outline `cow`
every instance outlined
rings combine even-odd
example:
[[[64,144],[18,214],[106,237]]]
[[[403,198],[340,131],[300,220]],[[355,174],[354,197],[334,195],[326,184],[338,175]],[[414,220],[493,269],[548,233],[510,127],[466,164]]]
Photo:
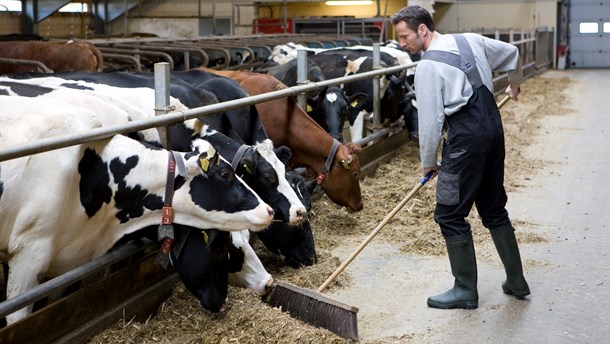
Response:
[[[101,74],[100,73],[58,73],[58,77],[46,77],[40,74],[33,74],[21,75],[17,81],[51,87],[75,88],[89,91],[97,96],[110,96],[113,100],[126,102],[141,110],[137,113],[130,111],[132,119],[148,118],[154,115],[154,80],[150,75],[119,72]],[[253,150],[259,152],[253,157],[262,166],[266,166],[266,174],[255,175],[261,185],[258,189],[273,208],[278,220],[297,224],[305,218],[306,212],[304,207],[285,179],[284,166],[280,159],[274,154],[268,154],[263,157],[259,153],[269,151],[261,148]],[[176,111],[183,111],[191,107],[203,106],[218,101],[214,95],[201,89],[189,85],[176,79],[171,85],[170,92],[181,98],[170,97],[170,105],[174,107]],[[200,121],[193,119],[171,126],[171,148],[184,151],[191,149],[191,143],[202,133]],[[240,137],[245,136],[253,142],[261,142],[259,146],[269,146],[271,141],[264,142],[269,139],[259,123],[260,129],[239,130],[239,135],[232,137]],[[206,124],[212,124],[214,128],[235,132],[230,130],[231,126],[227,124],[222,113],[219,117],[207,116],[204,120]],[[254,116],[248,110],[245,115],[251,118],[256,117],[247,122],[255,129],[258,115]],[[282,152],[286,150],[278,148],[276,152]],[[231,113],[235,121],[239,118]]]
[[[315,243],[309,219],[298,225],[296,225],[274,222],[264,230],[256,233],[256,235],[268,250],[279,255],[284,262],[293,268],[299,268],[303,266],[310,266],[317,262],[317,256],[315,247]],[[315,180],[307,180],[295,171],[288,171],[287,178],[300,197],[300,198],[309,213],[312,207],[310,196],[316,186]]]
[[[297,49],[304,49],[308,51],[309,59],[313,60],[321,69],[327,78],[331,79],[372,70],[372,53],[373,47],[367,46],[357,46],[326,49],[309,48],[298,44],[291,43],[275,46],[269,60],[284,64],[296,57]],[[411,67],[399,75],[387,75],[380,78],[381,114],[381,122],[395,122],[402,117],[411,139],[417,139],[417,113],[412,110],[416,109],[414,102],[415,94],[408,91],[413,82],[407,84],[408,76],[413,76],[415,67]],[[364,119],[372,113],[373,107],[373,87],[371,81],[362,80],[343,85],[342,87],[348,96],[357,92],[361,92],[367,95],[366,104],[361,104],[360,111],[348,111],[347,116],[350,126],[351,142],[357,141],[362,138],[364,131]],[[413,63],[409,54],[403,51],[394,48],[382,46],[380,50],[380,67],[388,67],[398,65],[408,65]]]
[[[271,291],[273,284],[273,278],[266,270],[250,244],[250,230],[244,230],[236,232],[231,232],[232,245],[241,250],[244,255],[241,266],[236,266],[232,267],[233,273],[229,274],[229,283],[234,286],[252,289],[257,291],[262,297]]]
[[[0,41],[0,57],[18,59],[39,61],[55,72],[76,71],[81,70],[96,71],[100,72],[103,71],[103,57],[99,49],[91,43],[82,41],[53,42],[39,41]],[[17,65],[0,62],[0,74],[31,72],[36,70],[36,68],[28,65]]]
[[[261,200],[234,172],[229,163],[222,159],[210,144],[200,140],[196,150],[189,153],[174,152],[147,145],[124,136],[118,135],[111,138],[6,161],[0,163],[0,249],[9,259],[9,273],[7,287],[7,298],[15,297],[36,285],[39,275],[56,276],[104,254],[124,235],[160,222],[163,214],[173,222],[201,229],[214,228],[231,231],[247,229],[259,231],[267,227],[273,218],[273,209]],[[0,96],[2,106],[0,116],[0,147],[7,147],[57,135],[100,128],[101,124],[95,115],[85,109],[49,100],[14,96]],[[27,307],[7,316],[7,323],[11,324],[27,315],[31,309]],[[172,179],[174,185],[167,185],[168,175],[174,172],[174,162],[178,173]]]
[[[366,94],[362,93],[353,94],[348,97],[340,87],[336,86],[328,86],[307,95],[307,113],[333,137],[343,143],[343,128],[346,118],[347,112],[360,112],[368,97]],[[289,87],[293,86],[297,86],[297,60],[294,59],[283,64],[277,64],[274,66],[268,66],[255,70],[257,72],[270,74]],[[317,66],[313,60],[307,58],[307,73],[306,77],[309,82],[320,82],[327,79],[321,69]]]
[[[361,146],[353,143],[341,144],[330,135],[298,106],[292,97],[286,97],[256,104],[256,108],[264,126],[265,130],[275,145],[286,145],[292,150],[292,158],[289,164],[293,167],[306,167],[316,173],[318,182],[325,193],[331,201],[352,211],[360,211],[363,207],[358,176],[360,172],[360,164],[359,155]],[[285,85],[271,75],[242,71],[220,71],[203,68],[198,69],[225,76],[236,80],[251,96],[270,92],[286,88]]]

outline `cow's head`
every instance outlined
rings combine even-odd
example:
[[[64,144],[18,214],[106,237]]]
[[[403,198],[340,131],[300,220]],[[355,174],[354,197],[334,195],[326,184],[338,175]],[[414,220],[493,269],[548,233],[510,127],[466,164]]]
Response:
[[[414,92],[409,92],[404,95],[401,101],[400,106],[400,110],[402,114],[406,127],[409,133],[409,138],[414,141],[418,140],[418,110],[416,106],[416,98]]]
[[[203,230],[174,224],[175,242],[184,242],[179,254],[175,254],[175,250],[171,250],[171,263],[185,286],[199,301],[204,309],[214,312],[224,312],[228,291],[229,261],[228,257],[230,242],[230,233],[216,230]]]
[[[274,222],[266,230],[256,233],[268,250],[279,255],[285,263],[294,268],[299,268],[304,265],[309,266],[317,262],[317,258],[314,239],[309,220],[308,219],[301,224],[297,225],[292,225]],[[316,185],[316,180],[306,181],[304,177],[292,171],[287,173],[287,178],[293,188],[298,194],[300,199],[306,207],[308,213],[311,209],[311,202],[310,195]]]
[[[358,211],[363,208],[360,186],[358,177],[361,169],[359,157],[361,146],[352,142],[340,145],[333,160],[331,168],[321,184],[321,186],[327,196],[335,203],[339,205],[346,206],[349,210]]]
[[[273,283],[273,278],[266,270],[249,242],[250,234],[248,230],[244,230],[237,232],[231,232],[231,237],[233,248],[231,248],[229,255],[239,254],[243,254],[243,262],[240,267],[231,257],[231,272],[229,275],[229,283],[234,286],[256,290],[260,295],[264,296],[271,290]]]
[[[237,172],[250,187],[266,202],[271,205],[275,213],[275,220],[296,225],[305,219],[307,212],[304,206],[288,182],[285,177],[285,165],[290,159],[292,155],[289,148],[284,145],[274,149],[272,141],[267,139],[255,145],[252,150],[247,151],[236,167]]]
[[[381,113],[384,119],[394,122],[399,119],[402,114],[400,110],[400,105],[406,92],[404,86],[405,78],[405,74],[404,72],[399,75],[388,75],[388,85],[380,103],[381,103]]]
[[[222,230],[233,230],[247,228],[256,231],[266,228],[273,219],[274,213],[273,209],[268,205],[248,186],[236,175],[231,165],[219,155],[209,142],[202,140],[195,140],[193,144],[194,152],[184,154],[190,182],[185,191],[180,191],[184,188],[177,187],[174,196],[174,203],[180,202],[184,205],[190,203],[197,208],[191,210],[194,214],[202,209],[214,213],[207,217],[207,221],[196,227],[203,228],[216,228]],[[188,222],[188,214],[175,213],[174,218],[175,223]],[[182,180],[178,180],[174,183],[179,186]]]

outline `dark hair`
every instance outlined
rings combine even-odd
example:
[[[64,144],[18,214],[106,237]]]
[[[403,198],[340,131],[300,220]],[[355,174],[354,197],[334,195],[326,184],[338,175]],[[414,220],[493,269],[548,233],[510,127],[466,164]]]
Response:
[[[420,6],[415,5],[404,7],[394,14],[390,19],[391,23],[395,25],[401,21],[405,21],[409,29],[416,31],[420,24],[426,25],[430,31],[435,31],[435,25],[431,15],[427,10]]]

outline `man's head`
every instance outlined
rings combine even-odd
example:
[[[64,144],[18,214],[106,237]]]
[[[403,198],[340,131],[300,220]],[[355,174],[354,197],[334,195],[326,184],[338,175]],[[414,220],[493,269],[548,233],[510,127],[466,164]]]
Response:
[[[431,15],[427,10],[417,5],[404,7],[391,17],[391,23],[395,26],[400,46],[407,49],[409,53],[416,53],[427,49],[432,36],[435,30],[435,25]]]

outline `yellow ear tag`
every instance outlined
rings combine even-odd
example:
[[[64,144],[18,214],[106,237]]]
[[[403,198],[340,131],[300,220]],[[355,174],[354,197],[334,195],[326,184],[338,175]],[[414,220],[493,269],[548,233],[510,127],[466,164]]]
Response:
[[[247,165],[248,164],[245,164],[243,165],[246,171],[251,175],[253,175],[253,173],[249,168]]]
[[[204,241],[206,245],[207,245],[209,241],[209,237],[207,233],[208,232],[203,231],[201,232],[204,238]]]
[[[351,163],[348,161],[344,159],[342,160],[341,161],[341,162],[344,168],[348,170],[352,169],[351,168]]]
[[[207,173],[209,168],[209,160],[206,158],[201,158],[200,161],[201,167],[203,171]]]
[[[308,103],[306,107],[306,112],[308,112],[308,113],[312,111],[313,109]]]
[[[350,105],[353,107],[357,107],[355,106],[358,105],[358,100],[354,100]]]

